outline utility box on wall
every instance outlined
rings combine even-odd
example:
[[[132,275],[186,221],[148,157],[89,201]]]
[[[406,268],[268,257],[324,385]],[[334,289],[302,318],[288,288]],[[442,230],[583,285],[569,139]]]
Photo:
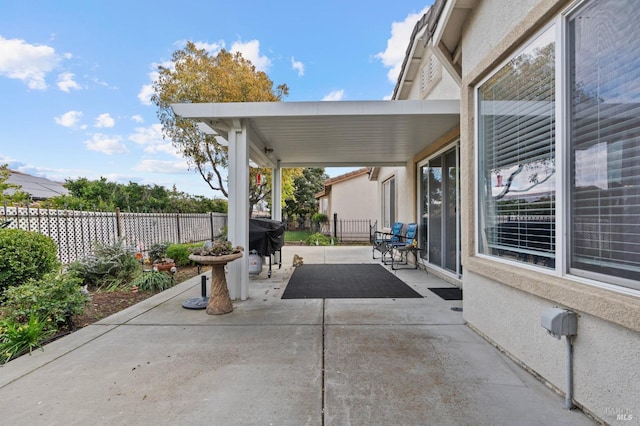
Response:
[[[542,312],[541,324],[548,332],[559,339],[562,336],[572,336],[577,335],[577,317],[576,313],[565,309],[557,308],[549,308]]]

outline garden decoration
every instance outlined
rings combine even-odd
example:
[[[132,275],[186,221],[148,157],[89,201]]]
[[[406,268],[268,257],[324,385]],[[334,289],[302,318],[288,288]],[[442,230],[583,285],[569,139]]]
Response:
[[[225,269],[226,264],[242,257],[243,247],[238,246],[232,247],[231,243],[227,241],[214,241],[216,242],[206,244],[199,248],[192,249],[192,254],[189,255],[189,259],[201,265],[211,265],[211,284],[210,295],[205,312],[210,315],[217,315],[229,313],[233,311],[233,307],[229,295],[226,278]]]

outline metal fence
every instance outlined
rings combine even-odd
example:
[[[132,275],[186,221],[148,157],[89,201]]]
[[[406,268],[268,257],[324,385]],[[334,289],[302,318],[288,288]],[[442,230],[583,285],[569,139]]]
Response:
[[[152,244],[162,242],[187,243],[214,239],[221,235],[227,223],[227,215],[223,213],[153,213],[107,212],[64,210],[5,206],[0,211],[0,222],[9,221],[7,228],[20,229],[37,232],[49,236],[56,242],[58,249],[58,259],[65,264],[90,254],[95,244],[112,245],[120,241],[133,251],[146,251]]]
[[[343,242],[370,242],[372,234],[376,229],[377,222],[369,219],[339,219],[331,220],[322,224],[313,224],[308,220],[304,225],[292,222],[287,223],[287,229],[292,229],[307,230],[315,232],[319,232],[329,236],[332,236]]]
[[[345,242],[367,242],[371,241],[371,236],[372,230],[375,230],[375,223],[368,219],[339,219],[337,220],[330,220],[327,225],[330,234],[339,240]]]

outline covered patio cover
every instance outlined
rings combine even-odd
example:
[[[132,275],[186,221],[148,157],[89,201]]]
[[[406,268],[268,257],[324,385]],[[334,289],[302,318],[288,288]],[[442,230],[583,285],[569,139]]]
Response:
[[[228,238],[233,244],[248,247],[249,199],[249,159],[261,167],[271,168],[273,172],[272,219],[281,220],[281,169],[287,167],[332,167],[407,166],[414,156],[459,125],[460,104],[458,100],[403,100],[397,101],[276,102],[234,103],[188,103],[171,105],[176,115],[202,123],[204,129],[218,135],[227,141],[229,154]],[[246,256],[229,264],[229,292],[232,299],[246,300],[249,279],[248,260]]]

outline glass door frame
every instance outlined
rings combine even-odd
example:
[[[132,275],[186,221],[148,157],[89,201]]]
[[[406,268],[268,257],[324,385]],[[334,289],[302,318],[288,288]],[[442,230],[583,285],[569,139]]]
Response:
[[[421,254],[422,259],[430,266],[441,270],[458,278],[462,278],[461,249],[461,225],[460,204],[461,200],[460,193],[460,142],[456,141],[426,157],[416,164],[416,182],[417,216],[420,220],[419,233],[419,241],[425,241],[423,221],[424,194],[422,170],[426,166],[435,158],[442,157],[443,181],[445,174],[444,166],[446,154],[455,151],[456,185],[455,225],[457,238],[455,244],[456,270],[452,271],[446,268],[446,254],[444,249],[446,242],[446,236],[444,232],[446,219],[446,215],[443,211],[441,225],[441,265],[432,264],[429,259],[429,240],[427,235],[427,247],[423,247]],[[445,201],[443,192],[443,206]]]

